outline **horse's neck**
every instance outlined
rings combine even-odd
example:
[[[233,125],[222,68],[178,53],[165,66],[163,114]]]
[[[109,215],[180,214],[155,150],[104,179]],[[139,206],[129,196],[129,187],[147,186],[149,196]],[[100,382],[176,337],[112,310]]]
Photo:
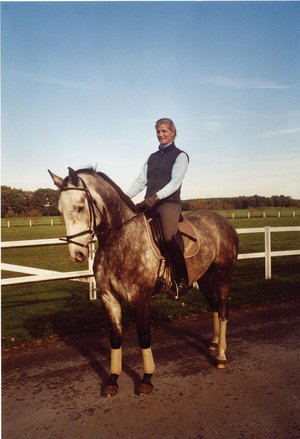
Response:
[[[133,218],[136,214],[121,198],[116,189],[104,180],[104,181],[95,188],[95,198],[98,205],[102,207],[102,210],[105,217],[104,219],[106,224],[104,225],[105,231],[119,227],[123,223]]]

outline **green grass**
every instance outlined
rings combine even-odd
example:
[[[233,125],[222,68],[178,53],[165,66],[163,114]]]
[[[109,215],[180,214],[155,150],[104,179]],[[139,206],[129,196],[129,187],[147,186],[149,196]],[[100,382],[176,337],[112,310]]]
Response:
[[[41,225],[38,227],[28,227],[24,226],[22,227],[18,227],[2,228],[1,233],[2,237],[2,241],[10,241],[27,240],[40,239],[55,238],[64,237],[66,233],[64,225],[57,225],[53,226],[47,225]]]
[[[51,219],[53,222],[53,227],[64,224],[64,221],[62,216],[41,216],[39,217],[21,217],[5,218],[1,218],[1,228],[8,228],[8,223],[10,228],[19,227],[28,227],[29,229],[30,222],[31,220],[31,225],[32,227],[41,226],[51,226]]]
[[[57,281],[52,282],[2,287],[2,346],[7,347],[53,337],[66,337],[84,333],[99,333],[107,327],[106,316],[99,301],[90,302],[88,296],[88,284],[69,281]],[[299,300],[300,292],[300,257],[272,257],[272,280],[264,280],[264,259],[240,260],[233,277],[233,282],[231,306],[238,309],[242,307],[289,300]],[[12,263],[62,271],[78,270],[79,266],[70,261],[67,246],[53,246],[3,250],[2,255],[3,262]],[[201,292],[192,288],[184,299],[184,305],[179,301],[172,301],[161,295],[154,297],[152,303],[152,320],[154,324],[195,315],[203,315],[209,311]],[[65,236],[64,226],[46,226],[36,227],[19,227],[2,229],[2,240],[38,239]],[[300,226],[300,218],[284,217],[264,219],[242,219],[231,221],[237,228],[273,226]],[[272,233],[272,250],[300,249],[299,232]],[[264,234],[253,234],[249,235],[240,235],[241,244],[240,253],[263,251]],[[132,311],[124,304],[124,326],[133,325]],[[11,276],[11,273],[3,272],[4,277]]]
[[[300,226],[300,218],[295,218],[269,218],[263,219],[263,218],[230,220],[231,223],[237,228],[261,228],[266,226],[277,227],[283,227]],[[272,232],[271,237],[273,251],[284,250],[291,250],[300,249],[300,237],[299,232],[294,232],[276,233]],[[243,234],[239,235],[240,243],[240,253],[255,252],[260,252],[264,251],[264,233],[255,233],[253,234]]]
[[[267,218],[271,218],[281,216],[279,217],[288,218],[293,217],[294,213],[296,217],[300,217],[300,208],[263,208],[259,209],[247,209],[225,210],[216,211],[216,212],[228,218],[232,218],[233,213],[234,214],[234,218],[238,219],[240,218],[244,219],[248,219],[248,214],[250,215],[250,219],[253,218],[263,218],[263,214]]]
[[[216,210],[217,213],[228,218],[232,218],[233,213],[236,220],[237,219],[248,219],[248,213],[250,213],[250,219],[263,218],[263,214],[265,214],[266,218],[277,218],[279,213],[281,218],[292,218],[294,213],[299,220],[300,214],[300,208],[288,207],[290,208],[272,208],[250,209],[221,210]],[[7,228],[8,222],[9,222],[10,227],[29,227],[30,220],[33,228],[37,226],[43,226],[50,225],[52,219],[53,223],[53,227],[63,225],[64,221],[62,216],[39,216],[37,217],[23,217],[1,218],[1,228]]]

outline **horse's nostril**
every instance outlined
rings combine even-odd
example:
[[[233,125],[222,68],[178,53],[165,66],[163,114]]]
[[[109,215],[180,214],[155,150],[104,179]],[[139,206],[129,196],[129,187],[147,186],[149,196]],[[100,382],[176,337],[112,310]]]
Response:
[[[80,262],[85,260],[85,255],[81,252],[76,252],[75,257],[76,261]]]

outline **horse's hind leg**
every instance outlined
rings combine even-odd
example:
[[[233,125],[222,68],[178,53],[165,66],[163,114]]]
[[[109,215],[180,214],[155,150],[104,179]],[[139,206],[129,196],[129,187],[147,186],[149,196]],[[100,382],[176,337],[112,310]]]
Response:
[[[226,337],[228,316],[228,312],[230,292],[230,280],[226,275],[225,277],[213,267],[198,281],[199,286],[203,292],[210,306],[213,317],[213,334],[209,349],[212,351],[218,350],[216,359],[217,361],[217,368],[224,369],[227,361],[225,352],[227,348]]]
[[[153,358],[151,346],[150,314],[150,300],[148,303],[140,301],[142,302],[135,304],[136,325],[139,343],[142,351],[143,363],[144,375],[136,390],[137,395],[141,395],[148,394],[152,392],[153,386],[151,379],[155,369],[154,359]]]
[[[121,306],[119,301],[113,294],[109,293],[104,293],[101,297],[102,303],[106,311],[109,320],[110,330],[111,354],[111,359],[110,376],[108,380],[102,390],[101,395],[107,397],[114,396],[118,391],[118,387],[119,387],[117,382],[122,370],[122,332],[121,323],[122,315]]]
[[[222,369],[226,368],[227,359],[225,353],[227,348],[226,337],[227,330],[228,314],[228,301],[223,301],[225,302],[221,303],[220,308],[218,315],[219,319],[219,332],[218,351],[217,358],[216,356],[217,362],[217,368]],[[226,313],[227,317],[224,316],[223,312],[226,308]]]

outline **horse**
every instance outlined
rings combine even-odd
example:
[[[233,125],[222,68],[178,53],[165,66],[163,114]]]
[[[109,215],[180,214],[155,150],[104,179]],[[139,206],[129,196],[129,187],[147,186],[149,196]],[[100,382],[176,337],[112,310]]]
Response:
[[[68,176],[63,179],[49,171],[54,183],[60,189],[59,202],[59,209],[64,218],[66,226],[66,239],[71,257],[75,262],[84,262],[88,257],[90,244],[97,236],[98,246],[94,260],[93,271],[103,306],[108,317],[109,325],[111,354],[110,361],[110,375],[101,392],[102,396],[109,397],[118,393],[118,379],[122,370],[122,300],[128,301],[134,311],[137,334],[143,361],[143,376],[135,393],[141,395],[151,393],[153,386],[152,381],[155,365],[151,347],[150,320],[151,316],[150,309],[151,298],[154,293],[160,262],[154,253],[149,241],[149,234],[145,220],[145,216],[125,193],[106,175],[91,168],[76,170],[69,168]],[[193,225],[201,250],[194,256],[186,260],[190,287],[197,283],[207,300],[213,315],[212,337],[209,349],[217,351],[216,360],[216,367],[223,370],[226,366],[226,334],[232,274],[237,261],[238,247],[238,237],[236,231],[226,219],[209,210],[199,210],[186,213],[184,217]]]

